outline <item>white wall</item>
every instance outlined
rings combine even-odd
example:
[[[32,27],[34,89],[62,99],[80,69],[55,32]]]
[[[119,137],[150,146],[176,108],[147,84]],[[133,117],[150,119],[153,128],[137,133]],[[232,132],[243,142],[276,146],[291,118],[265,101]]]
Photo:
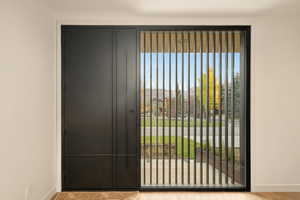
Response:
[[[299,149],[300,143],[300,131],[298,114],[300,110],[299,102],[300,102],[299,82],[300,68],[299,60],[300,56],[300,40],[299,36],[300,26],[299,19],[300,15],[296,16],[268,16],[259,18],[253,27],[253,32],[252,67],[253,69],[252,78],[252,159],[254,162],[252,174],[253,174],[253,189],[259,191],[300,191],[300,153]]]
[[[26,189],[29,189],[28,194],[28,200],[42,200],[55,192],[56,167],[55,130],[55,35],[55,21],[44,0],[0,0],[0,6],[0,103],[0,193],[1,199],[10,200],[25,200]]]

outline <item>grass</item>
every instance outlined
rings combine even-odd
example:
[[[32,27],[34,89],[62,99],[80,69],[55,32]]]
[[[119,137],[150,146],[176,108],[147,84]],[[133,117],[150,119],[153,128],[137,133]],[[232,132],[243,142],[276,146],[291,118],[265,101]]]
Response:
[[[188,151],[188,144],[190,140],[190,159],[195,159],[194,145],[194,140],[190,139],[189,141],[187,138],[184,138],[183,141],[183,157],[184,159],[188,159],[189,156]],[[177,137],[177,154],[178,158],[181,158],[182,152],[182,137]],[[169,144],[169,140],[171,139],[171,143],[173,145],[175,145],[176,141],[176,137],[175,136],[171,136],[171,138],[169,136],[165,136],[164,142],[165,144]],[[158,138],[156,138],[156,136],[152,136],[152,144],[156,144],[157,141],[156,140],[158,139],[158,144],[161,145],[163,144],[163,136],[158,136]],[[228,160],[232,160],[233,156],[232,153],[231,148],[228,148]],[[146,136],[145,139],[146,144],[149,145],[151,137],[150,136]],[[224,156],[225,151],[224,146],[225,146],[223,143],[222,147],[223,146],[222,152],[223,158],[225,158],[225,154]],[[218,148],[216,148],[216,156],[219,156],[220,154],[220,149]],[[203,151],[206,151],[207,146],[204,142],[202,149],[203,147]],[[200,143],[196,142],[196,147],[199,148],[201,147]],[[141,136],[141,143],[144,144],[144,138],[145,137]],[[214,151],[213,150],[213,148],[210,144],[209,149],[210,152]],[[155,148],[154,151],[155,153]]]
[[[183,141],[183,154],[185,159],[189,158],[188,157],[188,144],[190,140],[190,159],[194,159],[195,158],[194,147],[194,140],[190,139],[189,141],[187,138],[184,138]],[[177,137],[177,153],[178,158],[181,158],[182,152],[182,139],[181,137]],[[165,136],[165,144],[169,144],[169,139],[171,139],[171,143],[173,145],[175,145],[176,143],[176,138],[175,136],[171,136],[171,138],[169,136]],[[163,144],[163,136],[158,136],[158,144],[161,145]],[[150,136],[146,136],[146,144],[150,144],[150,141],[151,137]],[[152,144],[156,144],[156,136],[152,136]],[[141,139],[142,145],[144,141],[144,137],[142,135]],[[196,143],[197,148],[200,147],[200,143]],[[205,146],[204,144],[203,147]]]
[[[176,127],[176,120],[174,119],[169,120],[169,119],[166,118],[165,121],[165,127],[169,127],[171,123],[171,127]],[[146,126],[146,127],[150,127],[150,118],[146,119],[146,122],[144,122],[143,117],[141,120],[141,127],[144,127],[144,123]],[[158,127],[163,127],[163,119],[158,119]],[[152,127],[155,127],[156,125],[156,119],[154,118],[152,118]],[[191,119],[190,122],[190,127],[194,127],[195,123],[195,121]],[[179,127],[183,126],[182,125],[182,121],[181,120],[177,120],[177,125]],[[188,127],[188,120],[185,119],[183,125],[185,126],[183,127]],[[200,127],[201,123],[200,120],[196,120],[196,126],[199,127]],[[202,125],[205,126],[207,125],[206,120],[203,120]],[[219,123],[216,119],[215,126],[219,126]],[[211,127],[213,124],[211,121],[210,123]]]

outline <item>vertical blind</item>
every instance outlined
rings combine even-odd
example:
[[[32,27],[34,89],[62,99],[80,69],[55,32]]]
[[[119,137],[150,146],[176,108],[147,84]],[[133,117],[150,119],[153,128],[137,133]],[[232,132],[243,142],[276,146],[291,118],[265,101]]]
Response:
[[[241,107],[240,103],[241,89],[240,85],[241,59],[241,31],[141,31],[140,36],[140,63],[141,101],[140,105],[141,133],[141,186],[193,186],[197,187],[215,185],[228,186],[243,185],[241,178],[243,171],[241,165],[243,157],[241,153],[240,130]]]

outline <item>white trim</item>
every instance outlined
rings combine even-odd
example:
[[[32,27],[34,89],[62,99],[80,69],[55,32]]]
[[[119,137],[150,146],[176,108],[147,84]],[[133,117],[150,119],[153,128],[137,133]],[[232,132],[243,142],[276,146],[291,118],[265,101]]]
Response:
[[[45,193],[41,199],[42,200],[51,200],[54,196],[56,193],[56,185],[52,186],[47,192],[48,193]]]
[[[252,192],[300,192],[300,184],[257,184],[252,187]]]
[[[61,177],[61,129],[61,23],[57,22],[56,25],[56,138],[57,146],[56,144],[57,162],[57,177],[56,190],[57,192],[61,192],[62,190]]]

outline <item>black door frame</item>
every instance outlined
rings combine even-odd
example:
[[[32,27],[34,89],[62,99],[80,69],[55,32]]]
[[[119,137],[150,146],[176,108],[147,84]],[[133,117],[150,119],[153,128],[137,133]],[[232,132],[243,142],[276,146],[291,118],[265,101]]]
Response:
[[[137,113],[136,117],[137,123],[137,143],[138,161],[137,174],[138,184],[136,188],[125,188],[109,189],[112,190],[128,190],[151,191],[229,191],[251,191],[251,142],[250,138],[251,132],[251,87],[251,25],[225,26],[213,26],[209,25],[199,26],[191,25],[193,26],[185,25],[164,25],[122,26],[100,25],[60,25],[64,26],[83,29],[86,28],[97,27],[97,29],[114,29],[118,30],[127,29],[133,29],[137,30],[137,81],[138,90],[137,93]],[[186,31],[190,30],[199,31],[237,31],[244,31],[244,70],[245,70],[243,79],[244,89],[244,93],[242,101],[245,107],[245,114],[244,112],[245,120],[241,123],[244,123],[244,130],[246,137],[245,152],[246,160],[245,167],[246,185],[241,187],[170,187],[141,187],[140,182],[140,177],[141,173],[140,166],[141,149],[140,138],[140,90],[141,87],[140,82],[140,64],[139,51],[140,43],[139,32],[142,31]],[[63,144],[64,144],[63,136],[64,132],[64,118],[63,99],[64,95],[62,89],[61,94],[62,109],[61,110],[62,121],[61,130],[61,146],[62,152],[64,148]],[[63,155],[61,158],[61,181],[63,182],[64,173],[63,166]],[[62,74],[61,78],[62,88],[64,82]],[[61,52],[62,57],[62,64],[63,62],[63,52]],[[81,189],[73,189],[77,191]],[[60,43],[62,44],[62,38]],[[103,189],[107,191],[107,188]]]

